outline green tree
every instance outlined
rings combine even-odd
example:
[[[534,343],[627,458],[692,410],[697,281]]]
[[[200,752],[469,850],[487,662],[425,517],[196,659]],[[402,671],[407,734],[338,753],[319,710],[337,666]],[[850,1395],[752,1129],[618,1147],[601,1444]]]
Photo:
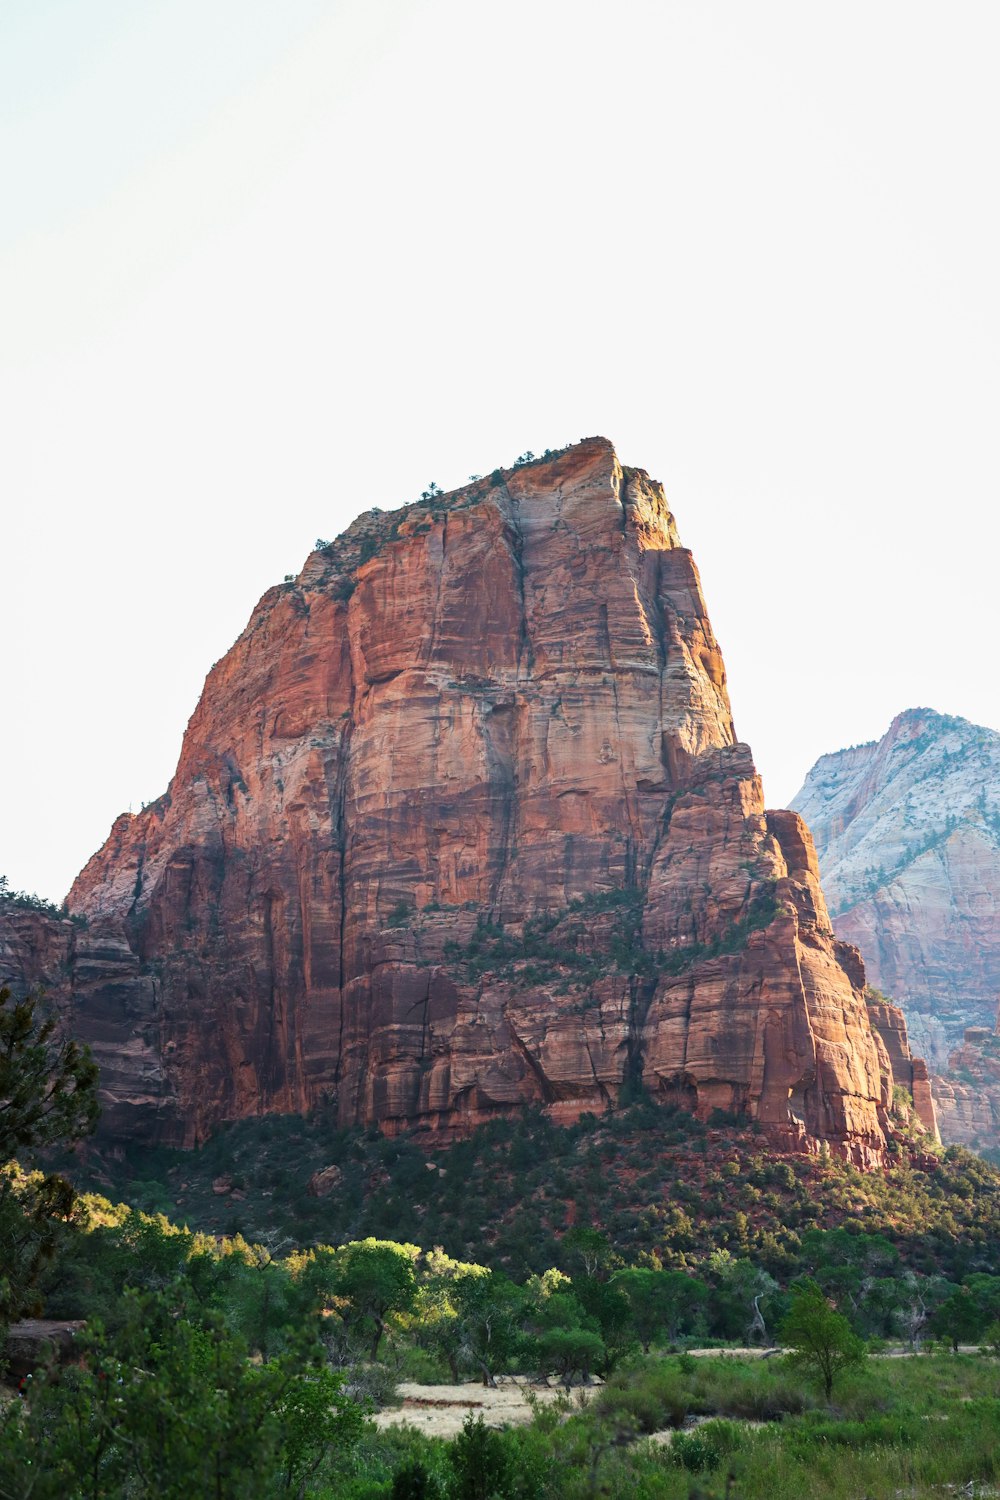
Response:
[[[413,1459],[404,1464],[395,1474],[389,1500],[447,1500],[447,1481],[420,1459]]]
[[[460,1377],[460,1362],[467,1343],[467,1337],[453,1295],[455,1283],[463,1277],[489,1276],[487,1269],[474,1263],[462,1262],[449,1257],[440,1247],[435,1247],[424,1255],[425,1277],[420,1286],[413,1316],[412,1331],[418,1344],[447,1362],[453,1380],[457,1383]]]
[[[605,1360],[605,1347],[598,1332],[578,1325],[577,1327],[554,1327],[543,1330],[538,1336],[538,1347],[542,1368],[546,1371],[552,1370],[568,1389],[576,1372],[586,1381],[591,1371],[601,1368]]]
[[[792,1305],[779,1330],[780,1341],[791,1351],[788,1360],[821,1380],[827,1401],[831,1397],[834,1380],[841,1371],[864,1361],[866,1352],[863,1342],[853,1331],[847,1319],[830,1307],[821,1289],[814,1281],[806,1280],[794,1288]]]
[[[99,1114],[97,1099],[97,1070],[88,1049],[71,1040],[58,1039],[55,1019],[36,1016],[37,1000],[30,996],[16,1002],[7,986],[0,989],[0,1163],[7,1163],[23,1151],[74,1141],[93,1130]]]
[[[280,1436],[281,1468],[284,1488],[299,1497],[306,1493],[308,1483],[331,1452],[346,1453],[359,1442],[365,1430],[366,1416],[364,1407],[344,1392],[345,1375],[325,1367],[301,1371],[291,1379],[277,1404],[276,1412]]]
[[[733,1258],[727,1250],[718,1250],[709,1257],[708,1265],[717,1282],[712,1294],[713,1320],[727,1337],[766,1341],[768,1334],[763,1308],[766,1302],[778,1289],[776,1281],[764,1271],[746,1258]]]
[[[455,1334],[460,1344],[460,1358],[479,1369],[484,1386],[495,1386],[495,1375],[505,1369],[520,1348],[523,1325],[530,1308],[530,1295],[497,1272],[463,1275],[455,1279],[451,1289],[451,1300],[456,1312]]]
[[[227,1243],[221,1254],[213,1249],[202,1249],[187,1261],[186,1274],[201,1305],[223,1312],[229,1327],[244,1337],[250,1350],[267,1359],[287,1346],[290,1331],[314,1314],[316,1306],[311,1287],[293,1279],[288,1266],[275,1262],[264,1246],[247,1244],[240,1236]]]
[[[658,1336],[674,1342],[685,1325],[689,1326],[707,1300],[708,1290],[704,1283],[684,1272],[636,1268],[616,1274],[615,1284],[621,1286],[629,1300],[632,1324],[646,1354]]]
[[[98,1500],[153,1496],[158,1500],[242,1500],[246,1496],[304,1495],[309,1481],[331,1450],[347,1451],[362,1437],[365,1411],[343,1391],[343,1376],[310,1363],[311,1349],[257,1365],[248,1360],[245,1341],[230,1334],[217,1314],[196,1323],[172,1295],[127,1293],[123,1325],[113,1335],[96,1328],[82,1343],[83,1361],[51,1381],[40,1377],[28,1400],[8,1409],[0,1434],[0,1493],[22,1500]]]
[[[574,1225],[563,1237],[560,1248],[566,1270],[571,1274],[584,1274],[591,1277],[600,1277],[606,1273],[609,1265],[614,1260],[614,1252],[607,1236],[587,1225]]]
[[[43,1265],[54,1251],[60,1225],[69,1218],[75,1194],[60,1176],[21,1172],[15,1161],[47,1147],[71,1143],[92,1130],[98,1118],[97,1070],[87,1049],[58,1037],[55,1018],[40,1018],[33,996],[15,1002],[9,987],[0,987],[0,1328],[34,1307],[35,1287]]]
[[[392,1312],[410,1312],[416,1303],[418,1287],[414,1265],[417,1249],[392,1242],[370,1239],[349,1244],[341,1249],[335,1286],[337,1295],[348,1303],[347,1321],[363,1325],[370,1339],[370,1358],[376,1360],[388,1317]]]
[[[474,1420],[470,1412],[466,1418],[461,1432],[454,1439],[448,1452],[454,1475],[453,1493],[456,1500],[495,1500],[508,1494],[513,1477],[509,1451],[502,1435],[485,1426],[481,1413]]]
[[[596,1321],[604,1346],[604,1359],[594,1367],[601,1376],[609,1375],[621,1359],[635,1347],[636,1337],[633,1330],[629,1299],[616,1278],[606,1281],[584,1275],[575,1277],[571,1287],[577,1299],[587,1314]]]
[[[1000,1318],[1000,1277],[983,1273],[973,1273],[963,1278],[963,1283],[975,1300],[978,1307],[982,1325],[991,1323]]]
[[[984,1325],[981,1309],[971,1291],[968,1287],[957,1287],[936,1308],[931,1320],[931,1327],[935,1334],[945,1337],[951,1342],[953,1350],[957,1353],[960,1343],[972,1343],[977,1339]]]

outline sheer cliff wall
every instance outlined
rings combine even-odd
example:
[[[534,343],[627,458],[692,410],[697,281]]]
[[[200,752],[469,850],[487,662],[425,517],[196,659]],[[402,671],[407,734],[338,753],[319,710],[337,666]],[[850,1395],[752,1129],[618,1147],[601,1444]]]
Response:
[[[70,891],[69,910],[87,922],[70,932],[60,983],[77,1033],[92,1039],[104,1071],[106,1132],[192,1145],[223,1120],[269,1111],[303,1111],[325,1100],[343,1122],[460,1131],[494,1114],[539,1103],[560,1120],[609,1106],[636,1084],[705,1115],[718,1108],[757,1118],[776,1142],[809,1149],[822,1139],[864,1165],[880,1160],[889,1124],[894,1065],[864,1002],[860,958],[833,939],[809,831],[793,812],[767,813],[749,749],[735,738],[723,667],[690,553],[682,547],[661,487],[598,439],[393,513],[369,512],[260,601],[243,635],[209,675],[168,793],[136,816],[122,816]]]

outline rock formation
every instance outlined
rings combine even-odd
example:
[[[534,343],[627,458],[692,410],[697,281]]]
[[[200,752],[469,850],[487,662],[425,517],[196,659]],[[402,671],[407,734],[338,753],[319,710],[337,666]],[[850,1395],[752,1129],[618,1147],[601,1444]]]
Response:
[[[900,1017],[896,1061],[868,1014],[859,955],[833,938],[809,833],[794,812],[767,812],[749,749],[735,739],[723,668],[691,556],[681,544],[661,487],[598,438],[392,513],[368,512],[259,602],[243,635],[209,674],[168,793],[136,816],[122,816],[69,893],[75,925],[54,923],[48,943],[77,1032],[92,1040],[104,1073],[110,1133],[192,1145],[223,1120],[268,1111],[302,1111],[325,1101],[342,1122],[455,1131],[534,1102],[562,1121],[609,1106],[636,1084],[706,1115],[717,1109],[750,1114],[776,1142],[808,1150],[822,1139],[863,1165],[879,1162],[887,1138],[895,1065],[913,1076]]]
[[[932,1079],[938,1117],[947,1140],[980,1148],[1000,1149],[1000,1024],[996,1029],[966,1028],[962,1042],[950,1052],[946,1070]]]
[[[918,708],[898,715],[882,740],[821,757],[791,805],[810,823],[838,936],[860,948],[873,983],[890,994],[906,1014],[910,1034],[931,1065],[943,1138],[972,1144],[1000,1145],[1000,1071],[991,1064],[991,1051],[966,1034],[979,1028],[992,1038],[1000,989],[1000,734],[959,719]]]

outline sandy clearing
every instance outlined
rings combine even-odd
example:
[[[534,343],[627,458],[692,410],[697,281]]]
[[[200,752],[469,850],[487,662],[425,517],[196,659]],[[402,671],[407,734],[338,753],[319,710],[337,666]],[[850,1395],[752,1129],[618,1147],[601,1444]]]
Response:
[[[374,1419],[379,1428],[401,1425],[411,1426],[429,1435],[450,1438],[460,1432],[467,1414],[481,1415],[486,1426],[524,1425],[532,1419],[532,1397],[542,1403],[554,1401],[564,1393],[562,1386],[537,1384],[524,1377],[505,1377],[493,1388],[486,1388],[481,1383],[471,1382],[454,1385],[433,1385],[405,1382],[397,1386],[397,1394],[402,1398],[403,1406],[379,1412]],[[600,1382],[594,1382],[590,1387],[574,1387],[570,1397],[575,1401],[585,1401],[591,1391],[599,1388]]]

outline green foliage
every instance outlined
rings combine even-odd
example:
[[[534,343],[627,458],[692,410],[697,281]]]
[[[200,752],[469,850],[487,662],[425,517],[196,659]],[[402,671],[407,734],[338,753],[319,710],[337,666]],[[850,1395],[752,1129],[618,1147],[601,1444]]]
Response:
[[[491,1122],[451,1145],[426,1132],[390,1139],[373,1132],[338,1128],[322,1110],[309,1118],[269,1117],[229,1126],[196,1152],[127,1150],[124,1161],[104,1160],[100,1168],[133,1203],[223,1236],[240,1226],[248,1240],[263,1240],[277,1257],[299,1244],[335,1244],[368,1236],[443,1245],[453,1257],[490,1266],[520,1281],[555,1264],[585,1275],[583,1262],[571,1266],[561,1245],[571,1223],[603,1236],[612,1255],[604,1277],[623,1263],[695,1271],[719,1248],[760,1268],[784,1286],[803,1272],[814,1277],[862,1336],[899,1337],[898,1311],[907,1301],[906,1271],[960,1285],[971,1274],[1000,1275],[1000,1172],[962,1148],[949,1148],[933,1168],[912,1166],[905,1147],[885,1172],[862,1172],[834,1158],[772,1158],[750,1128],[706,1124],[638,1092],[629,1107],[559,1127],[538,1109]],[[726,1337],[744,1339],[753,1308],[715,1296],[707,1314]],[[335,1192],[321,1199],[305,1192],[310,1174],[333,1163],[343,1174]],[[213,1181],[227,1173],[246,1195],[238,1205],[213,1191]],[[760,1304],[769,1338],[782,1308],[764,1298]],[[60,1315],[73,1315],[67,1286]],[[72,1170],[86,1181],[86,1163],[72,1162]]]
[[[458,1276],[453,1280],[449,1296],[455,1311],[453,1336],[462,1355],[480,1374],[484,1385],[494,1385],[496,1375],[508,1370],[523,1344],[523,1325],[530,1303],[530,1294],[499,1273],[478,1271]]]
[[[847,1319],[830,1307],[820,1287],[814,1282],[807,1280],[795,1288],[791,1307],[781,1326],[780,1333],[781,1342],[790,1349],[789,1361],[805,1369],[820,1380],[827,1400],[831,1398],[834,1380],[840,1372],[852,1366],[861,1364],[865,1357],[865,1349],[861,1340],[853,1332]]]
[[[709,1288],[703,1281],[685,1272],[634,1268],[618,1273],[615,1281],[623,1290],[628,1300],[633,1328],[646,1354],[654,1341],[661,1338],[672,1344],[685,1333],[690,1332],[709,1301]]]
[[[588,1225],[582,1224],[573,1227],[564,1235],[561,1244],[561,1259],[567,1270],[572,1274],[594,1277],[606,1272],[609,1265],[614,1259],[614,1252],[606,1235]]]
[[[60,1175],[22,1172],[13,1159],[72,1142],[93,1129],[98,1116],[96,1068],[87,1049],[57,1037],[55,1019],[37,1016],[37,1002],[30,996],[15,1002],[9,987],[0,987],[0,1328],[37,1306],[36,1286],[44,1265],[55,1251],[61,1229],[73,1211],[74,1191]]]
[[[84,1361],[11,1405],[0,1428],[0,1491],[17,1499],[84,1496],[204,1495],[311,1496],[318,1500],[390,1500],[393,1495],[449,1500],[468,1494],[524,1500],[582,1500],[600,1493],[684,1499],[697,1483],[706,1494],[754,1497],[871,1495],[876,1500],[996,1479],[999,1406],[993,1360],[950,1355],[839,1365],[835,1371],[838,1407],[821,1413],[791,1360],[636,1356],[635,1302],[665,1300],[656,1338],[680,1301],[697,1338],[734,1316],[742,1326],[754,1298],[774,1317],[785,1296],[751,1259],[716,1251],[701,1260],[700,1275],[652,1264],[621,1267],[608,1238],[595,1231],[570,1241],[571,1274],[551,1269],[520,1286],[498,1272],[411,1245],[375,1240],[297,1252],[282,1262],[239,1238],[219,1243],[95,1198],[85,1198],[66,1243],[86,1240],[107,1283],[124,1274],[135,1288],[123,1298],[104,1292],[114,1323],[83,1344]],[[556,1373],[569,1384],[603,1357],[610,1378],[582,1405],[541,1408],[528,1428],[500,1433],[473,1419],[451,1445],[401,1428],[375,1432],[366,1424],[357,1394],[380,1383],[384,1394],[406,1369],[408,1349],[446,1369],[450,1349],[459,1374],[475,1371],[487,1383],[505,1371]],[[906,1286],[896,1247],[878,1235],[808,1230],[802,1254],[851,1303],[856,1276]],[[956,1291],[985,1311],[995,1304],[997,1277],[972,1271],[961,1288],[926,1278],[919,1295],[941,1308]],[[784,1334],[807,1303],[834,1329],[837,1352],[847,1325],[815,1282],[792,1281]],[[775,1165],[758,1156],[725,1181],[772,1177]],[[673,1445],[655,1448],[635,1439],[669,1427],[677,1433]],[[384,1323],[377,1364],[369,1363],[376,1316]],[[316,1334],[321,1333],[341,1368],[324,1363]],[[814,1318],[796,1351],[815,1349]],[[618,1362],[609,1366],[607,1337],[621,1340]],[[691,1418],[712,1419],[689,1432]]]
[[[947,1339],[956,1352],[960,1344],[975,1341],[985,1325],[982,1305],[968,1286],[954,1288],[936,1308],[931,1322],[932,1332]]]
[[[275,1409],[281,1444],[281,1465],[285,1490],[300,1494],[331,1451],[347,1452],[361,1440],[366,1424],[364,1408],[344,1392],[346,1376],[327,1367],[297,1372],[289,1379]]]
[[[92,1130],[99,1114],[97,1099],[97,1070],[88,1050],[71,1040],[58,1040],[55,1019],[38,1017],[36,1000],[30,996],[15,1002],[8,986],[0,988],[0,1165],[9,1162],[17,1153],[75,1141]]]
[[[508,1492],[512,1476],[509,1452],[502,1436],[485,1425],[480,1414],[475,1419],[470,1412],[463,1425],[462,1431],[452,1443],[449,1455],[454,1477],[451,1493],[455,1500],[491,1500]]]
[[[751,933],[769,925],[778,909],[771,888],[756,892],[741,916],[710,944],[691,943],[674,953],[646,949],[642,937],[643,891],[637,887],[626,887],[575,900],[564,908],[527,921],[518,935],[505,932],[504,928],[482,918],[467,944],[449,942],[444,945],[444,957],[472,983],[488,972],[505,978],[517,989],[558,982],[564,992],[588,989],[600,977],[613,972],[652,978],[660,974],[679,974],[706,960],[741,951]],[[609,912],[615,917],[604,938],[602,950],[594,953],[588,933],[572,918],[583,912]]]
[[[637,1339],[629,1300],[622,1288],[613,1281],[605,1281],[598,1277],[577,1274],[572,1283],[574,1295],[582,1309],[599,1331],[604,1345],[603,1359],[593,1367],[602,1377],[610,1374],[621,1360],[634,1349]]]
[[[370,1358],[376,1360],[389,1314],[411,1311],[417,1300],[417,1282],[413,1264],[416,1248],[369,1239],[343,1247],[334,1270],[333,1290],[344,1305],[341,1315],[345,1324],[352,1328],[360,1327],[370,1340]]]
[[[411,1459],[399,1469],[394,1477],[390,1494],[390,1500],[448,1500],[448,1486],[445,1478],[421,1459]]]
[[[26,891],[12,889],[6,876],[0,875],[0,900],[19,909],[33,911],[58,919],[65,919],[67,914],[64,907],[60,907],[45,898]]]
[[[35,1497],[155,1495],[165,1500],[188,1500],[191,1495],[231,1497],[304,1494],[305,1483],[333,1448],[348,1448],[359,1440],[364,1427],[364,1412],[344,1394],[342,1378],[297,1359],[252,1364],[242,1341],[228,1333],[221,1318],[197,1319],[164,1294],[126,1295],[118,1332],[111,1336],[95,1326],[82,1346],[83,1362],[63,1372],[58,1380],[38,1379],[28,1401],[9,1410],[0,1434],[0,1485],[6,1495]]]
[[[606,1350],[599,1333],[591,1329],[578,1326],[549,1328],[540,1333],[537,1340],[542,1370],[555,1373],[568,1388],[576,1374],[585,1382],[593,1371],[601,1369],[606,1360]]]
[[[713,1325],[723,1337],[748,1342],[767,1342],[768,1332],[766,1316],[778,1287],[774,1278],[747,1257],[735,1258],[725,1249],[714,1252],[708,1259],[707,1266],[715,1282],[710,1295]]]
[[[986,1326],[981,1336],[982,1346],[994,1355],[1000,1358],[1000,1319]]]
[[[690,1433],[678,1433],[673,1439],[668,1450],[671,1461],[692,1472],[699,1473],[716,1468],[720,1463],[728,1450],[720,1440],[716,1424],[708,1424]]]
[[[670,1428],[680,1428],[690,1413],[699,1409],[699,1403],[675,1365],[669,1361],[655,1366],[645,1366],[638,1372],[631,1370],[616,1372],[597,1398],[596,1409],[603,1416],[611,1417],[620,1424],[646,1434]]]

